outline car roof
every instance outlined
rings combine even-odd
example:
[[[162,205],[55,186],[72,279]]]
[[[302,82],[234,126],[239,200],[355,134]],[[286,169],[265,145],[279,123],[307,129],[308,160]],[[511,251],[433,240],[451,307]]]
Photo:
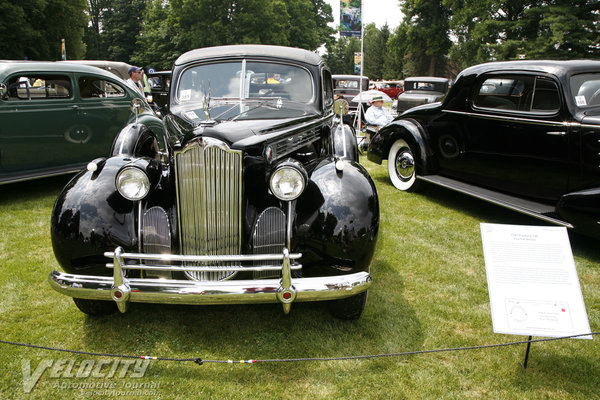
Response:
[[[66,61],[59,61],[61,62],[83,64],[101,68],[110,72],[116,75],[125,80],[129,78],[128,71],[132,65],[124,62],[103,60],[68,60]]]
[[[534,71],[552,74],[558,76],[565,76],[587,72],[600,72],[600,61],[592,60],[519,60],[515,61],[511,61],[493,62],[476,65],[468,68],[461,72],[461,75],[468,74],[479,74],[488,72],[504,70],[525,71]]]
[[[361,76],[357,75],[353,75],[335,74],[337,75],[332,75],[332,78],[335,79],[347,79],[347,80],[351,79],[355,79],[357,80],[361,78]],[[370,79],[366,76],[362,76],[363,80],[367,80]]]
[[[232,58],[261,57],[287,59],[319,66],[324,61],[317,53],[302,49],[289,47],[268,45],[229,45],[227,46],[219,46],[202,48],[189,51],[181,55],[175,62],[176,66],[199,60],[209,59]]]
[[[82,64],[64,62],[46,61],[27,61],[5,60],[0,60],[0,77],[4,77],[11,74],[21,72],[67,72],[90,73],[118,79],[115,75],[100,68]]]
[[[405,78],[405,82],[416,81],[437,82],[447,82],[450,80],[447,78],[440,77],[422,76],[418,76],[416,77],[411,77]]]

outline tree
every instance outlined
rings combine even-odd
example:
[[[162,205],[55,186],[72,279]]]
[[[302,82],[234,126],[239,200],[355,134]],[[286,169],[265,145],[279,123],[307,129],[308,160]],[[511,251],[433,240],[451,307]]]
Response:
[[[112,0],[107,3],[107,7],[103,10],[102,17],[102,30],[101,34],[102,40],[106,45],[106,59],[116,61],[120,61],[130,63],[132,56],[136,50],[137,42],[142,25],[142,19],[146,4],[144,0]]]
[[[441,0],[401,0],[403,14],[406,16],[402,24],[406,35],[407,45],[404,66],[407,75],[421,75],[442,76],[446,73],[447,56],[451,43],[448,36],[449,30],[449,10],[443,6]]]
[[[83,30],[87,23],[87,17],[85,13],[87,6],[86,0],[55,0],[51,1],[39,0],[22,1],[10,0],[0,1],[0,36],[2,40],[0,47],[4,59],[60,60],[61,56],[61,39],[65,39],[68,58],[79,58],[83,57],[85,50],[82,38]]]
[[[388,26],[386,25],[380,30],[373,24],[368,24],[365,28],[363,48],[364,53],[364,75],[369,77],[372,80],[379,80],[383,78],[383,69],[387,51],[386,43],[390,35]]]

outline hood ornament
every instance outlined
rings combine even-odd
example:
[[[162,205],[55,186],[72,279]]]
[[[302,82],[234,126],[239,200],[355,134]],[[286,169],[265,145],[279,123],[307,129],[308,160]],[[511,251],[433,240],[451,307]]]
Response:
[[[210,81],[208,83],[208,87],[207,89],[205,83],[203,80],[201,84],[203,96],[202,99],[202,108],[204,112],[205,116],[205,120],[200,123],[201,126],[210,126],[214,125],[218,122],[211,119],[210,114],[210,102],[211,98]]]

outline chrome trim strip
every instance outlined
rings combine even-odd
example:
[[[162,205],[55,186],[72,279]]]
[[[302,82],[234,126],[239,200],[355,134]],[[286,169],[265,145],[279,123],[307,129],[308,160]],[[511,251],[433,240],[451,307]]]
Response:
[[[452,110],[442,110],[442,112],[453,114],[462,115],[486,119],[499,120],[504,121],[526,123],[543,125],[556,127],[556,126],[568,128],[574,126],[580,126],[580,124],[566,121],[560,122],[552,121],[548,121],[537,119],[523,118],[512,116],[499,115],[468,112]]]
[[[278,294],[282,287],[281,279],[210,281],[201,282],[197,281],[154,279],[136,279],[125,280],[130,287],[129,302],[173,304],[233,304],[278,303]],[[353,274],[314,278],[296,278],[291,281],[296,293],[295,301],[315,301],[339,299],[351,296],[362,292],[368,289],[373,280],[367,271]],[[52,288],[62,294],[78,298],[97,300],[112,300],[111,289],[113,282],[113,277],[107,277],[69,274],[56,271],[52,271],[49,277],[49,282]]]
[[[214,271],[216,268],[239,272],[242,271],[252,271],[256,272],[269,271],[281,271],[282,267],[278,266],[268,265],[260,266],[262,265],[244,266],[210,266],[206,267],[196,266],[188,266],[184,267],[168,265],[161,266],[159,265],[148,265],[141,264],[137,265],[122,265],[121,268],[128,270],[178,271]],[[294,264],[289,267],[293,270],[302,270],[302,264]],[[105,266],[110,269],[114,268],[114,263],[109,263]]]
[[[264,261],[282,261],[284,258],[283,254],[257,254],[235,255],[206,255],[202,256],[196,255],[157,254],[126,253],[122,252],[119,256],[126,259],[138,259],[175,262],[173,261],[190,262],[235,262]],[[289,255],[289,259],[296,260],[302,257],[302,253],[292,253]],[[111,258],[115,257],[116,251],[114,252],[105,252],[103,257]]]

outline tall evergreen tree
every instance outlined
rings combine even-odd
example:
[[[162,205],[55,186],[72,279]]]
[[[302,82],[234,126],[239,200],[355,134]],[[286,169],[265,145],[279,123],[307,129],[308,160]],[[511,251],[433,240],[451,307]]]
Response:
[[[404,21],[407,43],[405,69],[409,75],[444,75],[447,62],[446,56],[451,45],[448,35],[449,31],[449,10],[443,6],[441,0],[402,0],[402,11],[406,17]]]
[[[87,17],[85,13],[87,6],[86,0],[55,0],[51,1],[41,0],[20,1],[14,0],[2,0],[0,4],[0,50],[4,59],[61,60],[61,39],[65,39],[67,56],[71,58],[79,58],[83,57],[85,50],[82,38],[83,30],[87,23]]]

